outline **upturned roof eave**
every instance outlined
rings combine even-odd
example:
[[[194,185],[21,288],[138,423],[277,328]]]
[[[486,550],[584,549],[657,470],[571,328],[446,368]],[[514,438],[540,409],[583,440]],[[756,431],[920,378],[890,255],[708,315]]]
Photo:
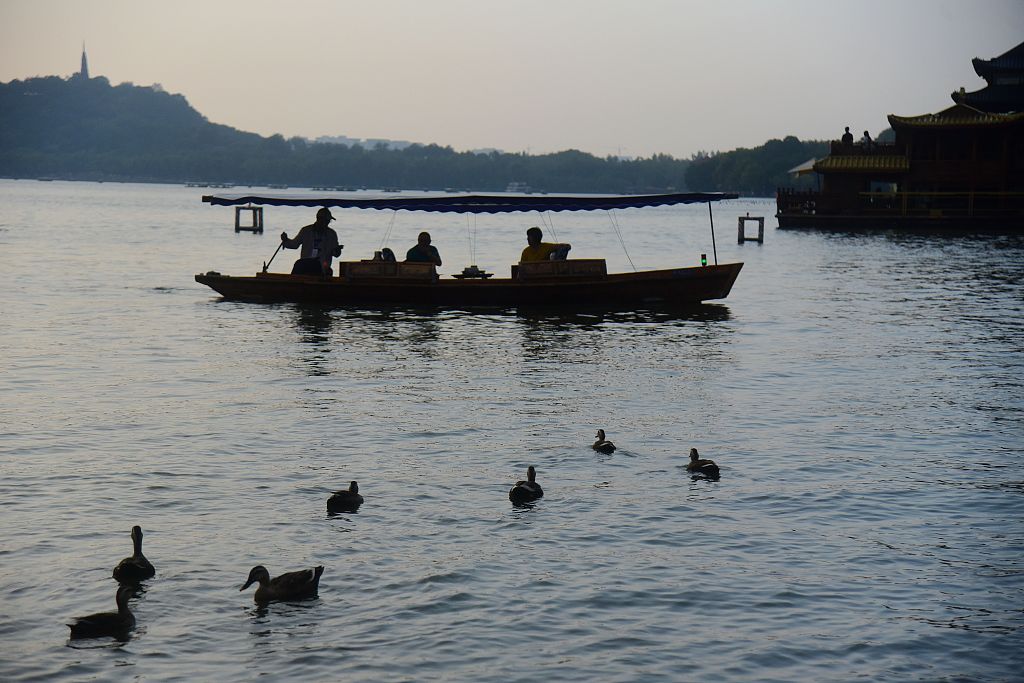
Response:
[[[969,105],[957,102],[954,106],[940,112],[909,117],[890,114],[886,117],[892,127],[957,127],[1002,125],[1024,120],[1024,112],[1005,114],[984,112]]]

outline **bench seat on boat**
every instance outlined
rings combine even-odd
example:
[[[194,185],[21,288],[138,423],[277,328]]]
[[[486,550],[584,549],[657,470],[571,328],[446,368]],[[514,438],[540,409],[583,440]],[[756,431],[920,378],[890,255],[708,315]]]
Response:
[[[521,262],[512,266],[512,278],[522,280],[548,278],[579,277],[584,276],[602,276],[607,274],[606,259],[569,259],[565,260]]]
[[[437,278],[436,267],[431,263],[411,262],[413,263],[366,260],[354,262],[340,262],[339,267],[339,274],[348,279],[379,278],[414,280],[432,280]]]

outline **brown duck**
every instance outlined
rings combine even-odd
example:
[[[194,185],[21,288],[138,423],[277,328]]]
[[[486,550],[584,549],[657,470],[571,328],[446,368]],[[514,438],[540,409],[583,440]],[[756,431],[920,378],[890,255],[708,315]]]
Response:
[[[526,481],[519,480],[509,491],[509,499],[514,503],[523,503],[533,501],[543,497],[543,491],[540,485],[535,482],[536,474],[535,469],[532,465],[528,467]]]
[[[363,502],[363,497],[359,493],[359,488],[356,481],[351,481],[348,490],[341,490],[334,493],[327,501],[327,509],[329,513],[348,512],[355,512]]]
[[[319,580],[324,569],[322,565],[309,569],[285,573],[272,579],[264,566],[259,565],[252,568],[246,582],[239,590],[243,591],[253,583],[258,582],[259,586],[255,592],[254,598],[257,603],[262,603],[281,600],[294,600],[313,597],[317,595]]]
[[[132,585],[121,585],[116,594],[117,612],[104,612],[76,618],[74,622],[67,624],[71,632],[71,638],[123,637],[135,627],[135,618],[128,606],[128,600],[133,596],[135,589]]]
[[[612,453],[616,450],[616,446],[610,441],[606,440],[604,429],[598,429],[596,435],[597,441],[592,446],[593,450],[606,454]]]
[[[690,461],[686,466],[687,471],[694,473],[703,474],[709,477],[719,477],[719,468],[713,460],[707,459],[701,459],[696,448],[691,448],[690,455]]]
[[[134,547],[134,552],[132,556],[123,559],[113,570],[112,577],[119,582],[133,584],[154,577],[155,569],[142,552],[142,544],[143,534],[140,526],[135,525],[130,532]]]

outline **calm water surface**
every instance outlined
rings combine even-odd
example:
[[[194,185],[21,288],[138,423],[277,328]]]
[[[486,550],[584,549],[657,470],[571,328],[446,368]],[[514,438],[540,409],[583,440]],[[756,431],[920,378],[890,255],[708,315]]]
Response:
[[[225,302],[191,279],[195,272],[253,273],[274,253],[277,233],[312,222],[312,209],[266,209],[267,235],[234,234],[231,210],[200,204],[201,190],[164,186],[0,180],[0,342],[5,366],[0,378],[0,679],[35,680],[657,681],[1015,681],[1024,665],[1024,238],[1002,236],[921,237],[767,231],[765,245],[735,243],[737,215],[772,215],[769,201],[733,201],[715,207],[716,245],[711,245],[706,205],[615,213],[629,256],[605,214],[554,215],[546,235],[574,243],[574,257],[607,257],[612,270],[697,264],[701,253],[746,264],[729,299],[693,311],[563,315],[542,311],[333,310]],[[462,217],[342,211],[336,224],[349,259],[368,258],[389,230],[396,253],[429,229],[450,274],[471,263],[504,274],[539,216]],[[158,572],[132,604],[139,625],[129,641],[68,641],[67,620],[114,607],[113,565],[129,553],[132,524],[146,530],[145,551]],[[259,608],[239,588],[256,563],[276,573],[324,564],[319,599]],[[547,495],[531,508],[512,508],[506,492],[532,463]],[[354,478],[367,499],[358,514],[327,516],[326,498]],[[721,481],[692,480],[683,469],[691,445],[721,464]],[[588,446],[600,426],[620,448],[613,455],[596,455]],[[286,272],[295,253],[276,257],[270,269]]]

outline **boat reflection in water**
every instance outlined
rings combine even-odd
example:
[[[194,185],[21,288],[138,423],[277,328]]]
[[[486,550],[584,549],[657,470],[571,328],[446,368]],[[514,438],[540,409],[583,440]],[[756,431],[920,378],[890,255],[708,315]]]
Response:
[[[596,327],[608,323],[632,323],[669,324],[683,322],[723,322],[731,319],[731,311],[727,306],[719,304],[697,304],[688,306],[669,306],[630,310],[580,310],[569,312],[540,307],[520,307],[512,313],[522,320],[534,322],[540,325],[584,327]]]

